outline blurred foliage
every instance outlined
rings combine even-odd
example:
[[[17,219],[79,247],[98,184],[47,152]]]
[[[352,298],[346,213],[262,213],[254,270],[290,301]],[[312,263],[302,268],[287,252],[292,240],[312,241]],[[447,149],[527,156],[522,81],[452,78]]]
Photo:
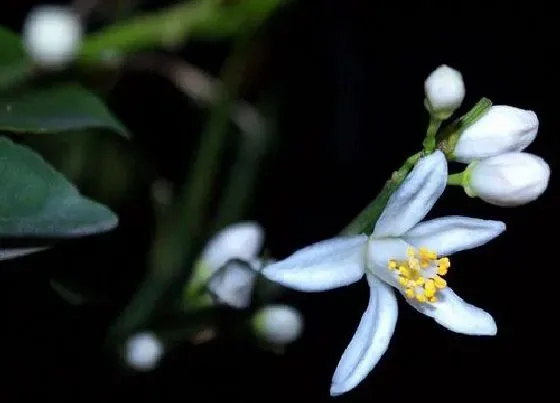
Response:
[[[15,132],[40,133],[56,133],[73,130],[81,130],[91,128],[104,128],[128,137],[128,131],[119,121],[95,95],[77,84],[71,83],[60,83],[44,88],[23,89],[15,92],[0,94],[0,130]]]
[[[15,33],[4,27],[0,27],[0,46],[3,52],[0,52],[0,89],[14,85],[27,77],[32,72],[32,65],[24,51],[22,42],[19,36]]]
[[[0,140],[0,159],[3,168],[0,173],[0,181],[2,185],[2,201],[0,205],[0,237],[26,237],[59,238],[82,236],[113,229],[118,223],[116,215],[102,205],[82,196],[75,187],[51,167],[38,155],[26,147],[14,143],[4,136]]]
[[[21,36],[0,26],[0,144],[1,178],[4,185],[0,215],[0,235],[4,237],[34,237],[42,240],[38,248],[48,248],[63,239],[111,231],[120,221],[111,208],[118,207],[138,186],[154,182],[153,207],[157,214],[151,250],[147,254],[147,275],[115,322],[109,340],[119,346],[132,332],[151,327],[163,334],[179,334],[178,339],[203,340],[216,326],[216,311],[202,306],[191,312],[181,310],[180,291],[191,276],[191,267],[207,237],[227,224],[242,218],[251,198],[258,169],[266,150],[269,123],[262,117],[259,108],[236,98],[247,54],[261,26],[286,0],[193,0],[176,4],[168,8],[151,12],[127,12],[127,18],[108,23],[84,37],[75,62],[58,71],[45,71],[27,56]],[[186,181],[177,189],[169,189],[157,168],[149,166],[147,158],[138,153],[134,131],[128,129],[107,105],[107,91],[126,71],[146,50],[171,52],[163,70],[157,58],[151,64],[182,93],[200,107],[209,109],[207,121],[199,134],[194,153],[185,150]],[[183,61],[175,52],[192,38],[207,40],[226,39],[232,46],[231,55],[223,65],[221,77],[215,77]],[[50,286],[67,302],[77,306],[106,299],[82,282],[53,277]],[[233,142],[235,152],[231,170],[222,179],[224,152]],[[262,290],[256,300],[263,303],[277,295],[279,287],[271,286]],[[213,203],[217,179],[225,180],[218,202]],[[233,141],[226,136],[234,126],[240,134]],[[14,256],[43,249],[17,250]],[[11,256],[6,249],[2,257]],[[271,285],[261,279],[258,284]]]

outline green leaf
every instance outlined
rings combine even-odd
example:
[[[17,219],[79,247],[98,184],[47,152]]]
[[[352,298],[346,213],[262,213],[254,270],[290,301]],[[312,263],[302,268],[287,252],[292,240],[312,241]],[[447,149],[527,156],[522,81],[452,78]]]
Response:
[[[0,47],[2,50],[0,53],[0,89],[8,87],[20,81],[26,77],[32,72],[33,68],[31,61],[27,57],[20,36],[4,27],[0,27]]]
[[[48,249],[48,245],[47,247],[38,247],[16,248],[4,248],[0,249],[0,260],[6,260],[13,259],[26,256],[27,255],[38,252]]]
[[[46,88],[30,89],[13,93],[0,94],[0,130],[15,132],[38,133],[47,133],[95,128],[112,130],[126,137],[129,137],[128,131],[111,113],[98,97],[78,84],[72,83],[62,83]]]
[[[118,226],[118,217],[106,207],[81,195],[78,190],[40,156],[27,147],[16,144],[5,136],[0,139],[0,237],[75,238],[108,231]]]

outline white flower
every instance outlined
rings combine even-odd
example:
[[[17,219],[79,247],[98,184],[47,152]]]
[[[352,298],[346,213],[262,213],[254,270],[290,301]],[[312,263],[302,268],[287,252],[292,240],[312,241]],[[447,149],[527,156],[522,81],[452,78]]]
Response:
[[[535,200],[547,190],[550,174],[550,169],[548,165],[542,158],[528,153],[512,152],[473,162],[466,171],[464,184],[466,192],[472,196],[476,196],[489,203],[500,206],[516,206],[525,204]]]
[[[363,235],[336,238],[320,242],[300,250],[289,257],[262,269],[265,276],[286,286],[303,291],[321,291],[335,288],[356,282],[365,274],[370,287],[369,303],[354,336],[342,357],[332,379],[331,395],[340,395],[357,386],[375,366],[387,348],[397,321],[397,302],[394,289],[405,296],[406,301],[420,312],[433,318],[436,322],[452,331],[472,335],[495,335],[498,329],[490,314],[464,301],[447,286],[443,277],[451,265],[447,256],[455,252],[480,246],[499,235],[506,228],[503,222],[452,216],[421,222],[445,189],[447,176],[447,164],[444,156],[439,150],[430,155],[421,159],[397,191],[391,196],[370,237]]]
[[[256,278],[256,273],[261,269],[256,260],[245,262],[234,260],[227,263],[211,277],[208,283],[208,288],[219,303],[228,305],[235,308],[241,309],[247,307],[250,303]]]
[[[291,343],[298,339],[303,330],[303,319],[299,311],[290,306],[284,305],[269,305],[259,310],[254,318],[254,323],[255,329],[260,336],[268,342],[278,345],[283,345]]]
[[[261,226],[253,222],[241,222],[229,226],[217,233],[209,242],[203,251],[198,265],[195,270],[195,274],[198,283],[208,281],[208,288],[219,302],[238,308],[243,308],[249,305],[258,270],[260,269],[260,262],[257,256],[262,246],[264,238],[264,232]]]
[[[461,104],[465,95],[465,89],[463,79],[460,72],[451,68],[446,65],[441,65],[429,75],[424,84],[426,98],[430,112],[443,119],[448,118]]]
[[[75,56],[81,43],[82,33],[82,28],[79,16],[69,8],[60,6],[38,6],[29,13],[24,23],[23,32],[24,44],[27,51],[30,56],[37,64],[50,69],[56,69],[62,67],[71,61]]]
[[[159,339],[153,334],[149,332],[143,332],[133,336],[127,341],[125,349],[125,358],[128,365],[133,368],[139,371],[148,371],[154,369],[159,362],[164,352],[163,345]]]
[[[262,246],[264,238],[264,232],[261,226],[254,222],[240,222],[235,224],[230,225],[217,233],[207,244],[202,253],[202,259],[213,272],[217,270],[231,259],[237,259],[249,261],[255,258]]]
[[[538,131],[539,121],[535,112],[504,105],[493,106],[478,120],[471,126],[466,128],[461,134],[453,152],[454,160],[467,163],[480,159],[504,153],[523,150],[534,141]]]

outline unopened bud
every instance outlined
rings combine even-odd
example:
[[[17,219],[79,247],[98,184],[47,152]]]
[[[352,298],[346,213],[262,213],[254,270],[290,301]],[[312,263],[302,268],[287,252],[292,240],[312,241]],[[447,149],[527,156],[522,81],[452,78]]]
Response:
[[[533,111],[521,109],[509,106],[500,105],[492,107],[479,119],[461,133],[453,151],[453,156],[456,161],[467,163],[480,159],[510,152],[518,152],[523,150],[534,141],[538,131],[539,123],[537,116]]]
[[[23,29],[24,45],[31,58],[40,66],[47,69],[58,69],[64,66],[73,60],[80,46],[82,35],[82,28],[79,16],[74,11],[67,7],[59,6],[37,6],[27,15]]]
[[[253,222],[240,222],[229,226],[220,231],[209,241],[202,254],[202,261],[209,267],[211,271],[216,271],[230,260],[235,259],[250,261],[256,257],[263,244],[264,232],[261,226]]]
[[[456,109],[460,107],[465,95],[465,89],[462,74],[458,71],[445,65],[441,65],[429,75],[424,84],[425,93],[428,109],[431,114],[441,120],[449,118]]]
[[[503,154],[472,163],[467,169],[464,180],[465,191],[472,196],[476,196],[491,204],[507,207],[518,206],[534,201],[547,189],[550,173],[550,169],[547,163],[540,157],[527,153],[512,152]]]
[[[128,365],[132,368],[139,371],[148,371],[154,369],[159,362],[163,354],[164,350],[162,342],[152,333],[148,332],[143,332],[132,336],[127,342],[125,348],[125,358]]]
[[[277,345],[283,345],[291,343],[299,338],[303,330],[303,318],[299,311],[290,306],[284,305],[269,305],[257,312],[253,322],[256,333],[267,342]]]
[[[214,274],[208,283],[208,288],[217,300],[218,303],[225,304],[232,307],[240,309],[245,308],[250,304],[251,298],[256,280],[257,272],[246,262],[232,260]]]

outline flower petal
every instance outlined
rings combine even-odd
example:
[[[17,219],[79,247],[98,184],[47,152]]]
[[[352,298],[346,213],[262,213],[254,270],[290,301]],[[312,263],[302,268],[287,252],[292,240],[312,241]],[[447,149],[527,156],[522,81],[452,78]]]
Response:
[[[208,283],[208,288],[217,300],[220,303],[228,305],[232,307],[242,309],[250,305],[253,288],[256,281],[257,273],[249,263],[237,260],[232,260],[220,268],[210,279]]]
[[[423,222],[416,226],[405,234],[402,238],[416,247],[425,247],[435,251],[440,255],[450,255],[458,251],[470,249],[480,246],[495,238],[506,229],[505,223],[498,221],[480,219],[457,216],[449,216]]]
[[[388,286],[371,275],[367,275],[370,288],[370,297],[368,306],[350,343],[342,356],[333,376],[330,392],[331,396],[340,395],[354,388],[371,372],[387,349],[396,325],[398,314],[398,308],[394,291]]]
[[[262,270],[262,274],[269,279],[290,288],[302,291],[314,292],[327,290],[351,284],[357,281],[363,276],[365,269],[365,255],[368,236],[362,235],[335,238],[319,242],[299,250],[287,258],[267,266]]]
[[[414,168],[397,190],[390,198],[386,207],[376,224],[374,231],[375,237],[399,236],[413,227],[426,216],[445,189],[447,180],[447,163],[444,155],[441,151],[437,151],[432,154],[420,159]]]
[[[264,236],[264,232],[261,226],[254,222],[240,222],[229,226],[218,232],[207,244],[202,253],[202,258],[206,265],[214,272],[232,259],[238,259],[248,261],[254,258],[257,254],[262,246]]]
[[[396,272],[389,269],[388,265],[390,260],[406,260],[407,256],[406,252],[409,244],[399,238],[375,239],[373,236],[369,238],[366,263],[368,271],[392,286],[398,287],[398,276]]]
[[[439,324],[454,332],[470,335],[497,335],[497,326],[494,320],[490,314],[479,308],[467,303],[453,292],[450,288],[446,288],[438,292],[438,302],[430,304],[423,303],[423,304],[407,298],[407,302],[423,314],[433,318]]]

